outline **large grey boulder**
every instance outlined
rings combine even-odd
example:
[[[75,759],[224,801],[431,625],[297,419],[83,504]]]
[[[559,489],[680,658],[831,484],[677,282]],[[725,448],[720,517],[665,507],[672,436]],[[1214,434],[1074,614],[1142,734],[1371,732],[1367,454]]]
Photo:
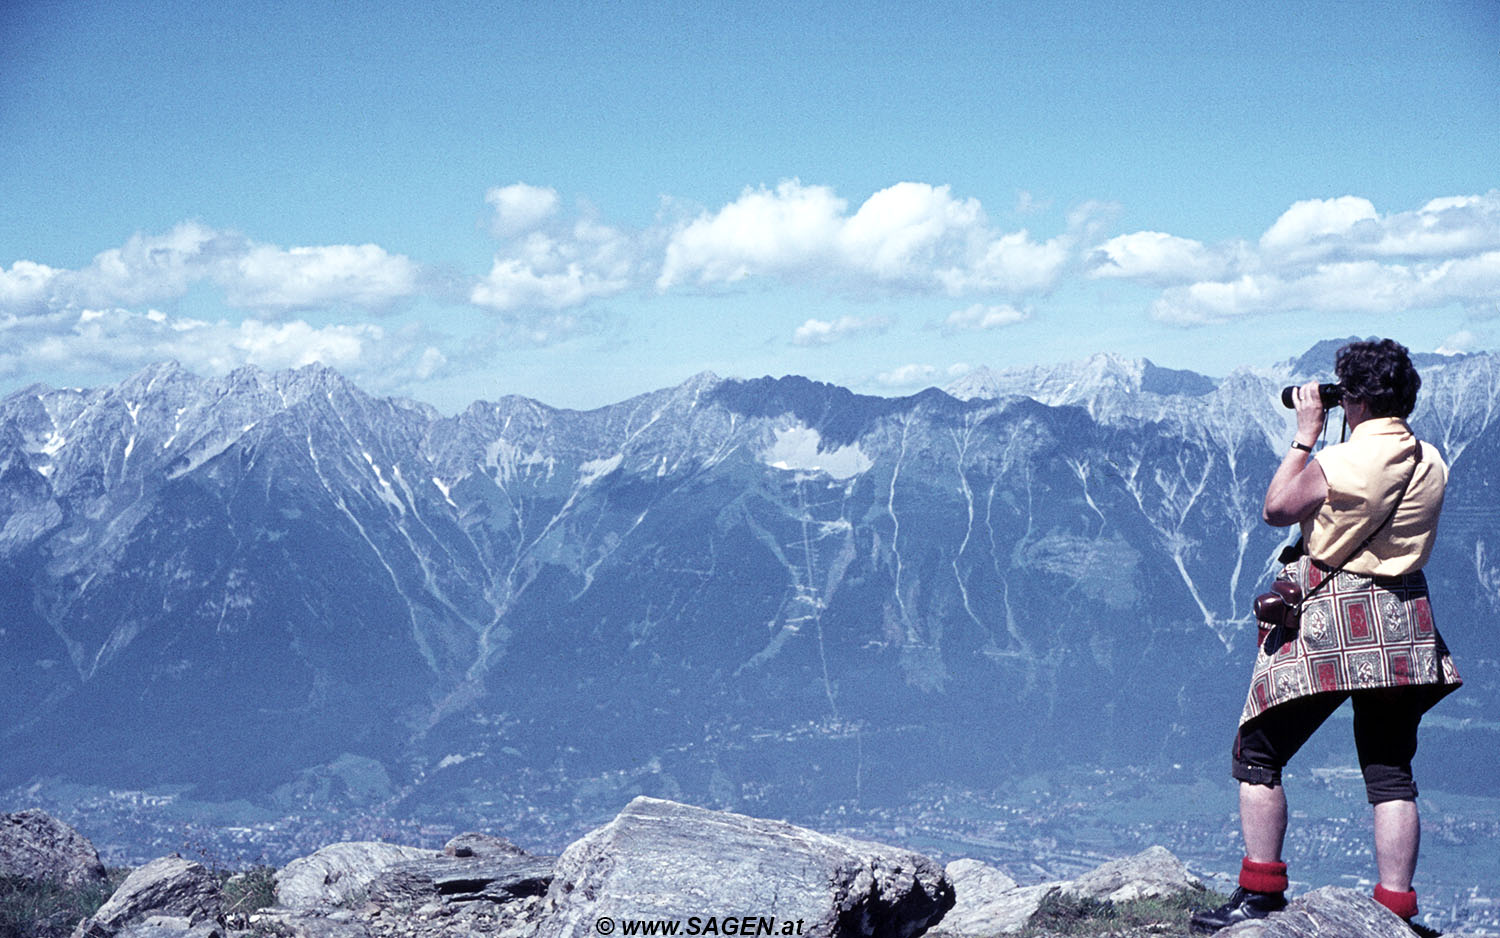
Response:
[[[1323,887],[1292,901],[1285,910],[1262,920],[1247,921],[1218,932],[1219,938],[1412,938],[1413,933],[1406,923],[1368,895],[1343,887]]]
[[[955,905],[928,933],[935,938],[965,938],[969,936],[987,936],[1020,930],[1026,926],[1046,895],[1058,886],[1054,883],[1021,887],[1009,876],[997,868],[973,859],[960,859],[949,863],[945,869],[955,891]]]
[[[966,858],[949,862],[945,868],[945,872],[954,886],[956,894],[961,896],[964,892],[997,894],[1015,890],[1018,884],[1002,870],[976,859]],[[943,921],[948,922],[953,917],[951,912]]]
[[[26,810],[16,813],[0,814],[0,875],[18,877],[30,880],[60,882],[73,887],[106,880],[106,871],[94,846],[72,827],[40,810]]]
[[[333,908],[361,903],[366,897],[371,884],[384,870],[402,861],[433,858],[440,855],[434,850],[376,842],[343,842],[327,846],[306,857],[294,860],[276,874],[275,893],[281,906],[291,909]]]
[[[710,931],[709,917],[722,935],[730,926],[743,933],[742,917],[751,917],[757,929],[812,938],[915,938],[953,905],[953,889],[941,867],[927,857],[903,849],[816,832],[784,823],[642,797],[631,802],[613,821],[569,846],[561,856],[538,923],[537,938],[597,938],[612,926],[623,930],[629,920],[675,920],[686,930]]]
[[[1200,879],[1190,873],[1177,857],[1164,847],[1153,846],[1133,856],[1109,862],[1077,878],[1062,888],[1066,894],[1120,903],[1146,898],[1157,898],[1205,888]]]
[[[200,864],[175,856],[157,859],[132,872],[104,905],[89,919],[82,922],[74,932],[74,938],[115,938],[132,933],[145,934],[151,932],[146,920],[156,917],[185,920],[188,930],[213,931],[222,923],[222,895],[218,882],[210,872]],[[161,928],[174,927],[176,923],[165,923]]]
[[[1118,903],[1144,898],[1166,896],[1204,888],[1200,880],[1191,874],[1173,854],[1157,845],[1130,857],[1111,861],[1071,881],[1057,881],[1021,887],[1001,871],[976,860],[956,860],[946,867],[956,893],[955,907],[930,931],[934,938],[982,938],[1019,932],[1030,925],[1048,895],[1055,891],[1071,896]]]

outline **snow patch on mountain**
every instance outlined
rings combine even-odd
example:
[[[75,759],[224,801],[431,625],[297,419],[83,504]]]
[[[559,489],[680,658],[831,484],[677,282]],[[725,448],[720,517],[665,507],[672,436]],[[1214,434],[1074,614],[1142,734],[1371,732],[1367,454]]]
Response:
[[[460,508],[454,500],[451,495],[452,487],[437,476],[433,476],[431,480],[436,487],[441,491],[447,504],[456,509]]]
[[[775,443],[763,454],[762,461],[773,468],[786,471],[820,472],[841,480],[849,479],[870,469],[875,464],[861,449],[858,442],[826,451],[822,449],[822,438],[816,429],[798,425],[775,429]]]
[[[546,475],[550,478],[555,467],[555,460],[537,450],[523,453],[520,448],[508,440],[502,438],[494,441],[486,447],[484,465],[501,485],[508,484],[524,470],[537,466],[545,466]]]
[[[397,495],[391,482],[387,480],[379,465],[375,462],[373,456],[367,451],[362,451],[363,457],[375,475],[379,486],[376,494],[381,500],[390,505],[400,514],[405,515],[406,507]]]
[[[618,453],[611,457],[586,461],[579,466],[579,486],[585,486],[590,485],[618,469],[623,462],[623,453]]]

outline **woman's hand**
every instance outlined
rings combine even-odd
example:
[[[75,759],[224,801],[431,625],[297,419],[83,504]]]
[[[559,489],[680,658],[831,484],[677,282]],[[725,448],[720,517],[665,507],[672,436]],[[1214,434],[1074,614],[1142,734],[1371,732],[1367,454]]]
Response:
[[[1290,447],[1268,487],[1263,508],[1263,519],[1273,526],[1284,526],[1300,522],[1316,513],[1328,495],[1327,482],[1320,466],[1304,451]],[[1321,402],[1318,381],[1312,381],[1296,389],[1294,399],[1297,421],[1296,442],[1310,448],[1322,435],[1326,414]]]
[[[1313,446],[1322,435],[1327,413],[1322,404],[1318,381],[1314,380],[1299,387],[1294,391],[1294,402],[1297,421],[1296,441],[1308,447]]]

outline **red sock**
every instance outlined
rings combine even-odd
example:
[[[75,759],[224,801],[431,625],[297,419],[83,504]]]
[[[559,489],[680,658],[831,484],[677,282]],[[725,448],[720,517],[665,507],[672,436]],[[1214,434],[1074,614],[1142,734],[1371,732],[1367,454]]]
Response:
[[[1378,884],[1374,888],[1374,899],[1401,918],[1409,920],[1415,917],[1418,913],[1417,895],[1414,889],[1403,893],[1389,890]]]
[[[1242,868],[1239,875],[1239,885],[1243,888],[1262,893],[1277,893],[1284,892],[1288,889],[1287,865],[1283,862],[1258,862],[1245,857],[1242,861]]]

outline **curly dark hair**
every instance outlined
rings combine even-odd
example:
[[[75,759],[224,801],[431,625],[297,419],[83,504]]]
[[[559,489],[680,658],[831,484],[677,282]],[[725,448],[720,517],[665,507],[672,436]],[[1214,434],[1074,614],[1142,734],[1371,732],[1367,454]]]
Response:
[[[1413,410],[1421,381],[1406,347],[1388,338],[1377,341],[1363,341],[1346,344],[1337,351],[1335,370],[1347,396],[1361,400],[1368,406],[1371,416],[1407,418]]]

